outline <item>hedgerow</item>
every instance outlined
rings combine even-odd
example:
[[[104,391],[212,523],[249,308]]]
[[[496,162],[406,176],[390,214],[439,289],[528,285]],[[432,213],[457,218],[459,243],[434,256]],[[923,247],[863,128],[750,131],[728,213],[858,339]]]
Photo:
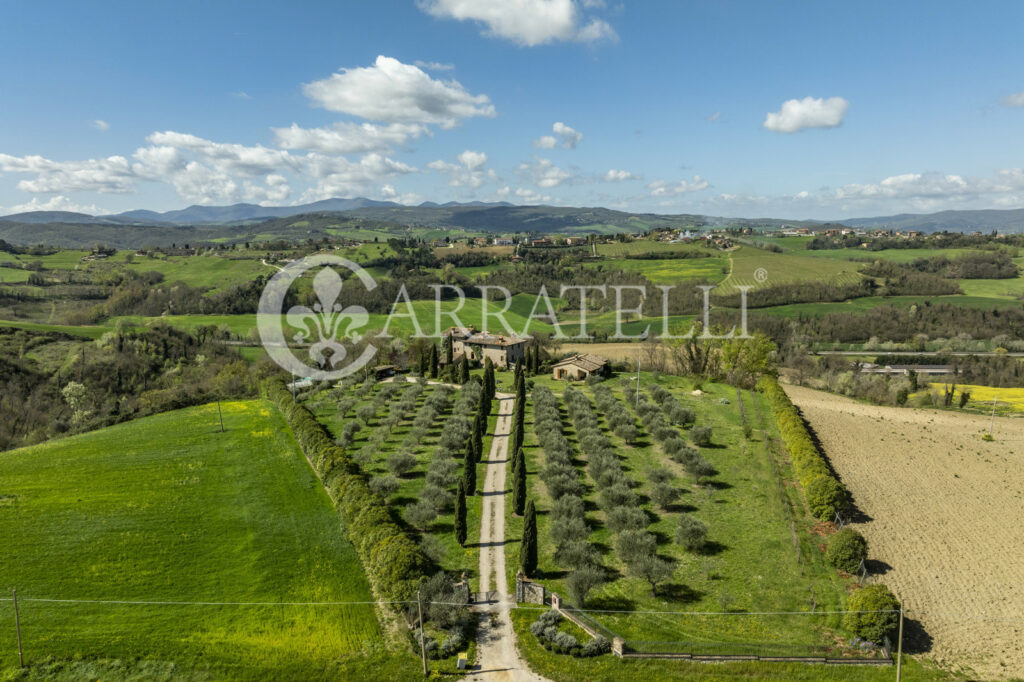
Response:
[[[832,473],[824,458],[815,445],[795,407],[775,378],[765,376],[758,383],[758,388],[765,395],[791,458],[795,472],[804,490],[811,513],[817,518],[824,520],[832,520],[837,512],[845,510],[849,502],[849,493]]]
[[[344,521],[349,539],[353,543],[372,587],[380,599],[395,601],[407,600],[414,594],[421,580],[426,576],[429,562],[418,547],[391,518],[382,499],[370,490],[364,477],[349,455],[334,443],[327,431],[304,405],[294,402],[282,379],[272,379],[267,384],[267,394],[285,417],[299,445],[312,464]]]

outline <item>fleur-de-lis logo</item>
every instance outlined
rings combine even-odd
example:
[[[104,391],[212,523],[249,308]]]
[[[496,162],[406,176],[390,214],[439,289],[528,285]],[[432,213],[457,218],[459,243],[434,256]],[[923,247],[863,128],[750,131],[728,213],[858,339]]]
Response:
[[[287,323],[293,327],[300,329],[294,336],[295,342],[304,343],[314,338],[313,329],[318,340],[310,346],[309,355],[320,367],[324,367],[329,358],[323,352],[330,349],[329,361],[332,369],[347,356],[347,352],[341,343],[337,341],[340,326],[346,318],[350,319],[343,332],[344,336],[357,343],[362,336],[351,330],[367,325],[370,316],[363,306],[350,305],[344,308],[337,301],[343,286],[340,276],[331,268],[324,268],[314,277],[313,288],[319,302],[314,304],[312,309],[306,306],[293,306],[286,315]]]
[[[361,284],[368,293],[378,285],[364,268],[346,259],[323,253],[299,260],[278,271],[268,282],[261,296],[257,317],[257,327],[264,347],[269,357],[292,375],[320,380],[336,380],[365,367],[375,356],[377,349],[372,343],[366,343],[358,357],[351,358],[342,341],[346,339],[353,343],[359,343],[364,339],[357,330],[368,325],[370,316],[364,307],[357,305],[344,306],[339,300],[343,285],[342,279],[332,266],[339,266],[352,272],[354,276],[349,280],[350,286]],[[317,300],[311,307],[300,305],[284,311],[285,298],[292,284],[304,274],[317,267],[321,267],[313,279],[313,290]],[[302,361],[294,353],[296,344],[311,344],[305,349],[310,360]],[[285,327],[292,330],[286,334]]]

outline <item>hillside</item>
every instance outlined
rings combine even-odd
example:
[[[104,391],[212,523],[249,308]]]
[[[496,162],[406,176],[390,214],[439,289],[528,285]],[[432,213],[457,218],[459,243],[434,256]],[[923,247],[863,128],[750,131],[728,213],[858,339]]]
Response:
[[[55,666],[81,679],[150,678],[154,676],[197,679],[338,679],[381,641],[381,631],[372,605],[259,607],[262,602],[367,601],[372,595],[352,545],[343,537],[330,501],[298,449],[281,416],[265,400],[223,403],[225,433],[219,433],[217,405],[174,411],[77,436],[0,454],[0,531],[6,547],[0,559],[2,584],[18,588],[26,659],[40,678],[51,675]],[[143,605],[90,603],[52,604],[38,599],[186,602],[244,602],[249,605]],[[0,671],[18,663],[14,644],[0,649]],[[392,672],[404,664],[403,656],[393,653]],[[0,605],[4,620],[12,619],[9,603]]]
[[[945,231],[956,232],[964,232],[979,231],[1020,232],[1024,231],[1024,209],[1013,209],[1009,210],[988,210],[946,211],[928,214],[904,214],[865,218],[851,218],[837,221],[853,227],[859,227],[899,230],[915,230],[927,232]]]

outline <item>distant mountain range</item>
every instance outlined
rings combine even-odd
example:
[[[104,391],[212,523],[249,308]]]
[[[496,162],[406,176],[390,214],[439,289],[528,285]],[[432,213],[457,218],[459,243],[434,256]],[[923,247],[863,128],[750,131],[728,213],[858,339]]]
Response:
[[[314,238],[370,230],[398,235],[407,234],[408,228],[421,228],[435,235],[454,228],[473,233],[535,233],[564,234],[638,232],[660,228],[698,229],[710,226],[779,228],[823,225],[824,221],[799,221],[771,218],[731,218],[689,214],[632,213],[597,207],[523,206],[500,202],[436,203],[427,201],[415,207],[358,197],[349,199],[336,198],[295,206],[262,206],[244,203],[227,206],[197,206],[166,212],[135,210],[114,215],[96,216],[73,212],[45,211],[14,214],[0,218],[0,239],[20,245],[41,243],[80,247],[100,242],[123,248],[206,241],[237,242],[273,235],[289,238]],[[1024,209],[1004,210],[951,211],[922,215],[906,214],[868,218],[852,218],[827,222],[855,227],[926,231],[979,231],[1024,232]]]

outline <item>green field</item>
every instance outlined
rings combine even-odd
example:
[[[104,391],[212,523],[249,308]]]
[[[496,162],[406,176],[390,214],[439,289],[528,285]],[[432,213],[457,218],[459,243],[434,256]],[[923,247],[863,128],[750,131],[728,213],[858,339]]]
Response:
[[[863,260],[868,261],[883,260],[902,263],[910,262],[919,258],[930,258],[940,256],[945,256],[950,259],[969,253],[981,253],[977,249],[957,248],[944,249],[938,248],[903,249],[891,249],[873,250],[857,248],[847,248],[845,249],[808,249],[803,252],[809,256],[826,259],[839,260]]]
[[[756,310],[756,312],[785,317],[795,317],[811,315],[822,315],[830,313],[857,313],[884,306],[908,307],[914,305],[920,306],[939,303],[972,308],[991,309],[1006,306],[1006,300],[979,296],[951,295],[949,296],[905,296],[883,297],[862,297],[839,302],[806,303],[775,306]]]
[[[808,281],[817,282],[853,283],[860,279],[856,264],[840,260],[816,259],[794,253],[777,253],[749,246],[742,246],[729,253],[731,268],[729,274],[720,284],[720,293],[731,293],[739,286],[757,286]],[[762,269],[765,279],[758,279],[757,274]]]
[[[384,676],[405,677],[413,660],[400,645],[387,651],[373,605],[263,606],[283,602],[364,602],[372,599],[366,578],[327,495],[297,447],[281,416],[265,400],[223,403],[225,433],[219,433],[217,405],[185,409],[23,449],[0,453],[0,534],[5,540],[0,560],[0,583],[17,588],[26,659],[45,678],[57,668],[73,679],[135,679],[159,677],[202,679],[337,679],[348,674],[364,676],[369,663],[384,665]],[[17,665],[10,602],[0,602],[0,667]],[[175,602],[253,602],[257,605],[224,605],[53,603],[45,599]]]
[[[631,259],[617,259],[612,262],[586,263],[588,267],[606,266],[639,273],[655,284],[665,284],[692,279],[704,279],[714,282],[722,281],[728,271],[728,260],[723,257],[707,257],[709,258]]]
[[[596,245],[598,255],[609,257],[619,257],[639,254],[654,253],[673,253],[693,251],[702,252],[715,256],[721,255],[719,252],[694,242],[688,243],[675,243],[646,240],[635,240],[623,242],[615,241]]]

